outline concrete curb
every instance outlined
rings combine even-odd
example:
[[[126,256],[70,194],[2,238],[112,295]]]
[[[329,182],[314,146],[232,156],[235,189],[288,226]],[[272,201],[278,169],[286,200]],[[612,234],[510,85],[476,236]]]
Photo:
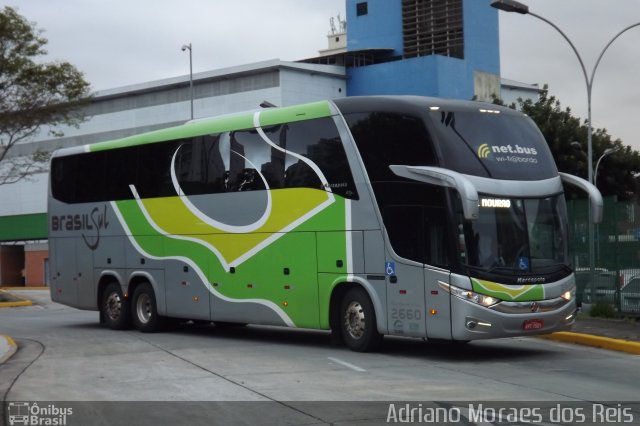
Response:
[[[14,355],[17,350],[17,346],[14,340],[9,336],[4,335],[0,335],[0,365],[1,365]]]
[[[50,290],[50,287],[44,286],[2,286],[4,287],[0,287],[0,291],[4,290],[8,291],[15,290]]]
[[[619,351],[637,355],[640,355],[640,342],[628,341],[629,340],[616,339],[587,334],[570,332],[559,332],[550,334],[539,336],[541,338],[569,343],[571,343],[600,348],[605,349]]]
[[[14,300],[6,302],[0,302],[0,308],[22,307],[31,306],[34,304],[31,301],[19,296],[17,296],[9,292],[0,289],[0,293],[10,294],[11,298],[18,300]]]

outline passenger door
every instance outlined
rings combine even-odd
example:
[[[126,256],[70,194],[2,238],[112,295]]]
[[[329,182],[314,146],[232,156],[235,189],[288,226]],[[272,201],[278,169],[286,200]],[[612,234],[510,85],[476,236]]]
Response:
[[[384,222],[387,229],[386,237],[389,239],[385,245],[385,274],[387,282],[388,326],[392,334],[420,337],[426,337],[426,318],[424,284],[424,265],[418,261],[422,256],[422,234],[421,225],[423,214],[423,206],[415,205],[390,205],[385,207],[383,214]]]
[[[405,260],[393,260],[393,255],[387,250],[386,258],[388,259],[385,263],[387,286],[388,326],[391,334],[421,337],[426,337],[425,318],[426,320],[424,285],[424,272],[423,265]]]
[[[428,265],[448,265],[448,241],[446,229],[446,211],[442,206],[414,205],[393,205],[385,207],[383,215],[389,241],[387,245],[387,269],[389,312],[389,328],[394,333],[422,337],[451,339],[450,314],[450,294],[440,287],[439,282],[449,283],[450,272],[446,269]]]

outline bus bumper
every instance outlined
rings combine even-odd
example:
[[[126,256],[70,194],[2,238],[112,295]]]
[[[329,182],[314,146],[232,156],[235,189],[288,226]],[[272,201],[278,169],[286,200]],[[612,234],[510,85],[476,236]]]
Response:
[[[503,302],[489,308],[455,297],[451,297],[452,340],[474,340],[534,335],[569,330],[575,322],[576,310],[575,299],[566,302],[560,298],[546,301],[537,301],[514,303]]]

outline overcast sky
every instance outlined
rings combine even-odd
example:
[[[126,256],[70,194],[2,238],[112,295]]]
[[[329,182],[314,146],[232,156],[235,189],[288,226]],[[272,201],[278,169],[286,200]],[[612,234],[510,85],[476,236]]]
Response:
[[[500,12],[501,73],[503,77],[530,83],[548,84],[551,93],[561,101],[563,106],[570,106],[574,114],[582,118],[587,118],[587,93],[585,80],[578,61],[570,46],[554,28],[532,16],[513,13]],[[640,26],[624,33],[608,48],[598,67],[593,81],[592,102],[592,120],[595,127],[606,128],[609,134],[640,150],[640,36]],[[640,0],[522,0],[529,6],[529,10],[553,22],[569,37],[581,55],[589,76],[601,51],[614,36],[627,27],[640,22]]]
[[[35,22],[49,40],[48,49],[51,58],[69,61],[83,71],[95,91],[188,74],[188,54],[179,49],[185,43],[193,43],[194,73],[270,59],[295,60],[315,56],[318,50],[326,48],[326,36],[329,30],[329,18],[340,13],[343,17],[346,0],[3,0],[0,4],[17,7],[22,15]],[[566,41],[549,25],[531,16],[500,12],[501,73],[503,77],[529,83],[549,84],[551,92],[580,117],[586,118],[586,87],[578,62]],[[593,100],[593,124],[640,150],[640,85],[637,78],[640,74],[640,27],[627,31],[607,50],[594,79]],[[590,74],[598,55],[610,39],[626,27],[640,21],[640,0],[528,0],[530,10],[554,22],[571,38],[581,55]]]

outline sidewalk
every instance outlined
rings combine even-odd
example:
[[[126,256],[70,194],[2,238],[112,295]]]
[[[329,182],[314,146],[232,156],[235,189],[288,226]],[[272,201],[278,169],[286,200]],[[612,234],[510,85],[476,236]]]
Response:
[[[611,319],[595,318],[584,316],[579,316],[571,332],[560,332],[542,336],[542,338],[570,343],[578,344],[640,355],[640,321],[634,321],[627,319]]]
[[[0,289],[0,308],[4,308],[30,306],[33,304],[31,301],[19,296],[9,292],[6,288],[2,288],[4,289]]]
[[[34,305],[35,302],[32,301],[23,296],[11,292],[8,290],[24,290],[43,289],[41,288],[17,287],[7,288],[9,287],[0,288],[0,309],[6,309],[28,307]],[[0,366],[15,354],[17,350],[17,343],[9,336],[0,334]]]
[[[4,335],[0,335],[0,366],[6,361],[16,352],[17,348],[16,344],[11,337]]]
[[[628,319],[609,319],[588,317],[586,316],[578,319],[571,332],[590,334],[618,339],[640,342],[640,318],[634,322]]]

